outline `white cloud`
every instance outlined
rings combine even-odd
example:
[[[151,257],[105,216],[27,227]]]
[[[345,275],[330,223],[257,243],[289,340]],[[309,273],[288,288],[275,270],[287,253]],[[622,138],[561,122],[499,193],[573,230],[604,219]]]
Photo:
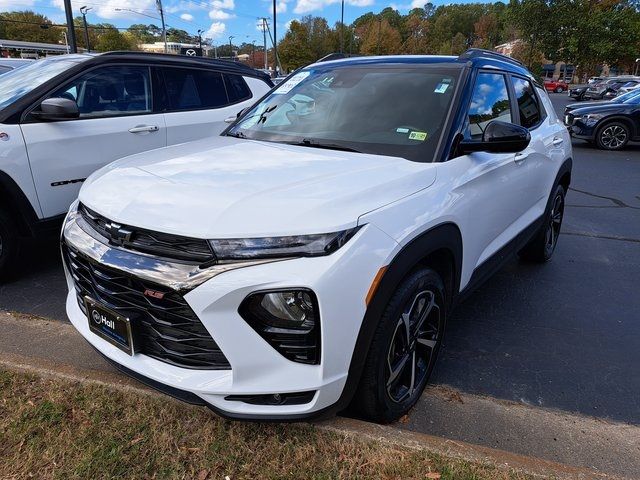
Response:
[[[186,13],[184,13],[180,15],[180,17],[181,19],[189,22],[193,21],[194,17],[192,14]]]
[[[99,4],[93,6],[91,13],[103,19],[135,19],[148,18],[145,15],[151,15],[156,16],[157,14],[154,0],[107,0]],[[72,8],[76,16],[79,12],[79,8],[87,3],[82,0],[72,0]],[[52,4],[64,11],[64,0],[53,0]],[[145,14],[143,15],[135,13],[135,11],[139,11]]]
[[[226,31],[226,27],[225,23],[221,22],[213,22],[210,27],[205,33],[204,36],[205,38],[214,39],[220,38]]]
[[[192,0],[181,0],[177,3],[164,5],[164,10],[168,13],[176,13],[182,11],[190,11],[205,10],[209,7],[203,2],[196,2]]]
[[[279,0],[276,4],[276,13],[285,13],[287,10],[287,4],[286,0]]]
[[[340,3],[341,0],[298,0],[293,11],[297,14],[305,14],[317,10],[322,10],[326,6],[333,4]],[[357,7],[364,7],[373,5],[376,0],[345,0],[345,4]]]
[[[285,32],[290,30],[290,28],[291,24],[294,19],[290,19],[292,20],[287,21],[284,26],[285,30]]]
[[[232,10],[236,7],[235,6],[234,0],[214,0],[211,2],[211,6],[215,9],[221,9]]]
[[[209,12],[209,17],[213,20],[226,20],[231,18],[235,18],[235,15],[219,9],[214,9]]]
[[[5,10],[15,10],[20,8],[29,7],[33,6],[35,2],[34,0],[0,0],[0,9]]]

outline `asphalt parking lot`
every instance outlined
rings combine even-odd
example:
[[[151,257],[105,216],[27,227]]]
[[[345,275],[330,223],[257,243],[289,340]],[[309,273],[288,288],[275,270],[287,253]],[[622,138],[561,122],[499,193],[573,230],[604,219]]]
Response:
[[[636,424],[640,424],[640,299],[637,289],[640,284],[640,145],[636,144],[622,152],[610,153],[600,151],[580,141],[575,141],[572,188],[568,195],[562,235],[553,261],[543,266],[522,263],[514,259],[461,306],[450,319],[441,357],[435,372],[434,383],[453,387],[461,391]],[[65,321],[64,304],[66,289],[56,244],[29,246],[24,253],[24,271],[20,277],[0,287],[0,309],[22,312]],[[425,406],[419,404],[404,426],[411,429],[424,430],[427,423],[431,434],[443,433],[447,426],[442,422],[433,423]],[[554,105],[560,111],[569,100],[565,94],[551,94]]]

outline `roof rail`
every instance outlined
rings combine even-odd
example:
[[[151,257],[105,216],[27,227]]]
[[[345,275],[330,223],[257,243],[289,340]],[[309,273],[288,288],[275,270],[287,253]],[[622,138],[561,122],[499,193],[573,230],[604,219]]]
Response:
[[[460,60],[482,57],[488,57],[497,59],[514,64],[524,67],[523,63],[509,56],[493,51],[484,49],[476,48],[470,48],[458,57]]]
[[[354,57],[358,57],[361,55],[335,52],[336,53],[331,53],[317,60],[316,61],[315,63],[325,62],[328,61]]]

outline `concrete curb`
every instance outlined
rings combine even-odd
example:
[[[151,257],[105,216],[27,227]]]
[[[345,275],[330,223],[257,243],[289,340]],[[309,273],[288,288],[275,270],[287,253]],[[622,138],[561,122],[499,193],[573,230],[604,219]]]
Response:
[[[378,442],[400,447],[426,451],[445,456],[470,462],[490,464],[500,469],[517,471],[541,478],[574,479],[608,479],[615,480],[623,478],[565,465],[541,459],[515,454],[508,452],[400,429],[391,426],[379,425],[343,417],[336,417],[331,419],[315,423],[316,428],[346,436]],[[79,369],[73,366],[49,362],[20,355],[0,353],[0,366],[18,372],[34,374],[41,377],[81,383],[94,384],[143,395],[157,397],[180,403],[179,401],[144,386],[132,379],[113,373]]]

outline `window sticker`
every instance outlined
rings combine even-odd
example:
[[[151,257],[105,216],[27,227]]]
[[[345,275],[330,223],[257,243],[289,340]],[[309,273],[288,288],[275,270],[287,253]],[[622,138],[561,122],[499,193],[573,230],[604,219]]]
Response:
[[[412,140],[423,141],[427,139],[427,134],[426,132],[412,131],[409,135],[408,139]]]
[[[438,93],[441,94],[445,93],[449,86],[449,83],[441,82],[441,83],[437,85],[434,91],[434,93]]]
[[[292,90],[295,86],[301,82],[310,75],[311,71],[304,71],[298,73],[294,75],[288,80],[279,86],[272,94],[285,94]]]
[[[408,128],[398,127],[396,130],[397,133],[409,133],[410,130]]]

